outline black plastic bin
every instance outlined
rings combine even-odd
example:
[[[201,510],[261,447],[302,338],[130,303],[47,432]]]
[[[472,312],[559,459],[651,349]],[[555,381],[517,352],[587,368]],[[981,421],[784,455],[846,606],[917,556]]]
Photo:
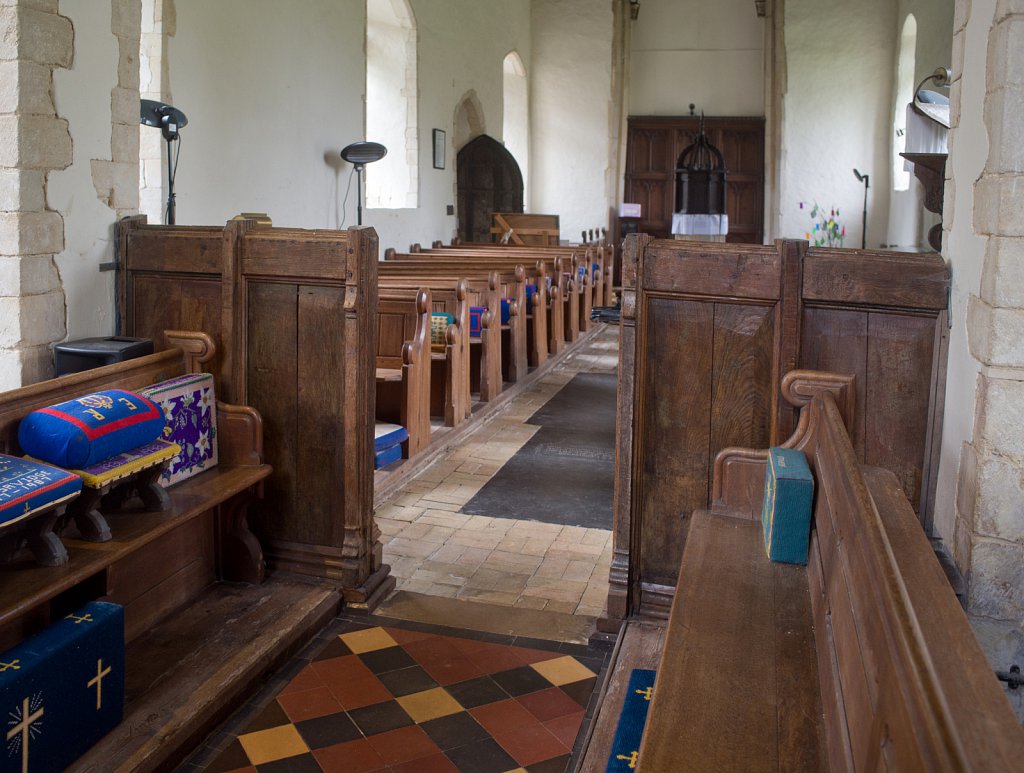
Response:
[[[55,376],[61,376],[131,359],[153,353],[153,339],[117,336],[89,338],[54,344]]]

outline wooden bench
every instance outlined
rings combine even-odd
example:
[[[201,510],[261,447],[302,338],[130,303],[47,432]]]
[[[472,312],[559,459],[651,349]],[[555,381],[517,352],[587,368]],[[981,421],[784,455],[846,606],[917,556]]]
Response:
[[[474,245],[468,246],[461,245],[457,247],[432,248],[428,250],[412,249],[411,254],[425,254],[436,256],[482,258],[492,260],[496,258],[507,260],[544,260],[548,265],[550,274],[560,280],[560,294],[568,308],[564,307],[564,318],[565,336],[568,341],[576,341],[580,333],[590,329],[592,325],[590,314],[594,301],[592,288],[594,283],[593,273],[587,269],[595,253],[588,249],[584,251],[566,247],[554,248],[511,248],[503,246]],[[555,265],[561,258],[561,267]]]
[[[376,348],[376,419],[399,424],[408,430],[409,437],[404,446],[404,455],[408,458],[418,453],[429,444],[431,432],[430,413],[431,373],[432,369],[430,335],[431,295],[429,289],[421,289],[411,294],[382,288],[378,294]],[[448,344],[444,353],[447,358],[456,357],[454,350],[459,346],[457,331],[449,331]]]
[[[423,286],[439,294],[433,309],[450,313],[453,300],[450,294],[460,281],[464,282],[467,295],[466,316],[466,336],[463,341],[468,372],[472,383],[471,391],[479,392],[481,401],[488,402],[497,398],[503,390],[502,353],[502,332],[499,316],[491,314],[479,337],[469,336],[468,306],[484,306],[491,308],[496,304],[500,306],[501,286],[496,272],[490,271],[485,274],[460,272],[440,267],[432,271],[420,264],[409,265],[384,262],[378,268],[380,286],[395,287]]]
[[[919,516],[923,531],[930,536],[944,401],[942,381],[946,359],[948,270],[940,256],[811,247],[805,242],[780,240],[773,245],[716,244],[652,239],[644,235],[629,235],[624,249],[620,345],[613,559],[609,583],[608,617],[598,622],[601,631],[615,636],[622,622],[635,616],[663,619],[669,614],[691,513],[710,506],[714,453],[725,447],[765,447],[782,442],[796,427],[796,411],[780,395],[782,375],[797,368],[856,374],[858,386],[851,438],[860,462],[893,470]]]
[[[854,378],[798,370],[788,375],[781,390],[789,403],[803,407],[798,428],[784,446],[804,451],[815,477],[814,521],[808,566],[771,563],[765,556],[760,516],[767,451],[725,449],[716,458],[713,510],[693,514],[639,758],[640,771],[953,770],[1019,770],[1024,733],[992,671],[898,481],[890,471],[860,465],[848,433],[854,421]]]
[[[417,262],[440,268],[445,267],[458,272],[489,271],[497,269],[518,271],[518,267],[523,266],[527,282],[532,283],[540,295],[534,293],[534,304],[526,310],[529,317],[538,308],[544,309],[545,313],[537,316],[530,339],[533,343],[530,357],[535,365],[541,364],[547,355],[561,352],[565,344],[565,321],[564,304],[569,301],[569,288],[566,283],[567,272],[562,271],[563,257],[535,259],[532,263],[524,262],[529,259],[509,257],[494,249],[482,255],[471,251],[461,253],[442,251],[399,253],[389,248],[385,253],[385,263],[396,261]],[[540,343],[546,330],[547,336],[546,354]]]
[[[454,318],[453,331],[446,331],[444,343],[438,344],[431,342],[430,415],[442,418],[446,427],[457,427],[471,415],[472,405],[469,368],[470,354],[469,330],[470,320],[470,286],[465,280],[449,281],[436,281],[427,276],[422,279],[379,277],[380,290],[389,294],[413,296],[423,290],[430,291],[432,311],[450,314]]]
[[[375,348],[364,345],[376,335],[377,283],[377,236],[371,228],[354,227],[343,232],[263,227],[253,220],[229,221],[224,227],[150,226],[140,216],[119,223],[120,334],[153,338],[158,348],[166,346],[165,329],[204,329],[218,346],[218,355],[208,365],[225,400],[253,406],[263,418],[268,461],[275,470],[265,484],[265,498],[250,509],[250,525],[263,546],[269,567],[319,578],[343,589],[347,604],[370,609],[393,587],[373,518],[373,404],[375,388]]]
[[[62,567],[39,567],[26,557],[0,568],[0,649],[6,649],[92,599],[124,605],[126,646],[126,708],[124,721],[78,763],[76,769],[153,769],[179,760],[252,690],[270,665],[281,662],[338,610],[337,591],[275,579],[263,583],[264,563],[259,543],[248,529],[246,515],[272,471],[263,461],[263,422],[252,408],[217,402],[219,464],[168,489],[169,510],[149,513],[137,507],[106,513],[112,539],[99,543],[80,540],[73,524],[63,534],[70,561]],[[0,450],[18,455],[17,427],[30,411],[107,388],[137,390],[183,374],[202,371],[218,359],[210,338],[204,334],[168,331],[164,338],[175,347],[136,359],[46,381],[0,394]]]

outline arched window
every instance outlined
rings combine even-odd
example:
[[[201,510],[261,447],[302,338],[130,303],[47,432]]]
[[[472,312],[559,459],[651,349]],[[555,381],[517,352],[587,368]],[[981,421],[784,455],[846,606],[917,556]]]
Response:
[[[517,52],[512,51],[503,60],[503,133],[504,145],[516,160],[522,173],[524,185],[524,193],[528,198],[529,142],[529,108],[526,72],[523,62]]]
[[[366,67],[366,139],[381,143],[389,149],[385,158],[365,167],[366,203],[368,208],[416,208],[418,196],[417,82],[416,33],[415,20],[407,0],[367,0]]]
[[[902,29],[897,65],[896,96],[894,115],[893,154],[893,191],[907,191],[910,186],[910,174],[905,168],[905,161],[900,155],[906,148],[906,114],[907,106],[914,98],[914,80],[916,57],[917,24],[914,14],[908,14]]]

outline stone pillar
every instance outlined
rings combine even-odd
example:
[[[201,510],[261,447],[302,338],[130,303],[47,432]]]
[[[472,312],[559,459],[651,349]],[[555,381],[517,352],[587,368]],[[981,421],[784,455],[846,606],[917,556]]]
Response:
[[[142,13],[139,70],[139,88],[142,98],[173,104],[173,99],[171,94],[167,50],[168,40],[175,34],[176,20],[174,0],[143,0]],[[150,223],[164,223],[168,180],[166,170],[165,146],[160,129],[140,125],[139,184],[139,211],[147,215]]]
[[[984,114],[990,149],[984,172],[974,187],[974,233],[987,237],[980,293],[970,298],[966,330],[971,354],[981,365],[978,378],[973,436],[962,454],[957,501],[961,525],[969,532],[969,614],[994,667],[1005,670],[1015,663],[1024,667],[1024,129],[1020,122],[1020,106],[1024,101],[1024,0],[999,0],[988,38],[988,58]],[[1014,693],[1008,693],[1019,714],[1024,715],[1024,699]]]
[[[58,13],[57,0],[0,0],[0,391],[47,378],[52,374],[50,345],[65,336],[65,299],[53,256],[64,248],[64,228],[62,216],[46,207],[46,181],[48,172],[66,168],[72,161],[72,144],[66,121],[57,117],[52,98],[53,69],[70,67],[73,56],[73,30],[70,21]]]

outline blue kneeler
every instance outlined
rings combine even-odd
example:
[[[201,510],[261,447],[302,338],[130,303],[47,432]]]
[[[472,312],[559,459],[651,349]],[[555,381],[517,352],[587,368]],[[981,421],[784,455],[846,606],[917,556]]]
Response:
[[[74,613],[56,621],[43,631],[0,655],[0,711],[6,722],[3,732],[4,749],[0,757],[0,773],[33,771],[46,772],[62,770],[83,754],[122,720],[124,707],[124,616],[122,606],[104,602],[90,602]]]

